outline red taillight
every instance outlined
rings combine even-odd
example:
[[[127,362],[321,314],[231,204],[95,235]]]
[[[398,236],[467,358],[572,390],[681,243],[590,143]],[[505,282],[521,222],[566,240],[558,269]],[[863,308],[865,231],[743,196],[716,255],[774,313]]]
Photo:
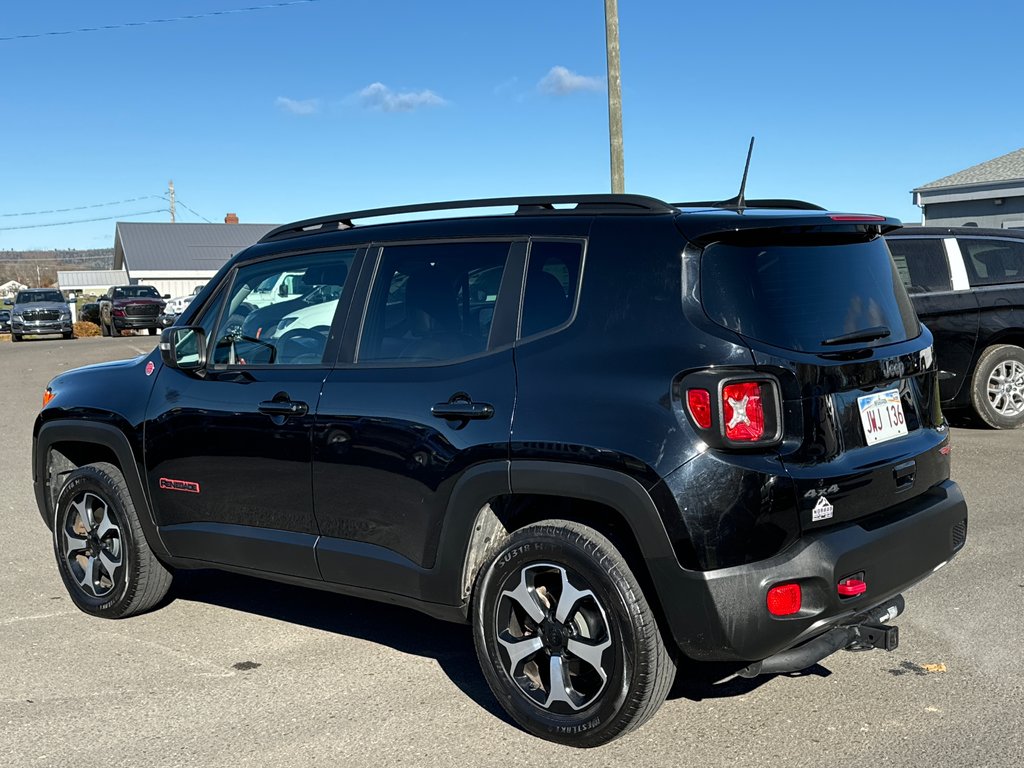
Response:
[[[690,414],[698,426],[703,429],[709,429],[712,424],[710,393],[704,389],[691,389],[687,391],[687,401]]]
[[[767,606],[769,613],[775,616],[786,616],[798,613],[801,609],[802,597],[801,586],[796,583],[783,583],[770,588],[767,595]]]
[[[760,382],[740,382],[726,384],[722,391],[725,438],[738,442],[753,442],[763,439],[765,431],[765,421]]]

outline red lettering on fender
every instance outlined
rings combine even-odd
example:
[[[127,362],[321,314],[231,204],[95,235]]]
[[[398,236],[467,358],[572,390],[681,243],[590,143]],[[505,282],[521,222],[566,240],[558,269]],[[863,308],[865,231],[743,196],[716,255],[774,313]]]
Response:
[[[200,487],[199,483],[190,481],[178,480],[166,478],[159,478],[159,488],[162,490],[186,492],[200,494]]]

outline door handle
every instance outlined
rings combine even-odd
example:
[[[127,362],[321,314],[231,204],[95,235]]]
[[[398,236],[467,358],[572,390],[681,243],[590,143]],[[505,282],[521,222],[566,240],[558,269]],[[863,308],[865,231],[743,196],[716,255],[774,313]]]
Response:
[[[495,414],[492,404],[458,400],[454,402],[438,403],[432,407],[431,412],[434,417],[453,420],[489,419]]]
[[[284,400],[261,401],[257,407],[259,412],[267,415],[288,417],[305,415],[308,411],[308,405],[303,402]]]

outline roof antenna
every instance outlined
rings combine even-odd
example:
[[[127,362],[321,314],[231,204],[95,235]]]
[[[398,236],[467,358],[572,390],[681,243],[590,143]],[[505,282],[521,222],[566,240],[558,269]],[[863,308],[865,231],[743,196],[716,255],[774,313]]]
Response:
[[[751,160],[755,137],[751,136],[749,147],[739,191],[736,200],[736,208],[741,209],[745,208],[745,188],[750,164]]]
[[[745,208],[745,189],[754,143],[754,137],[752,136],[749,144],[747,156],[740,187],[738,195],[732,198],[716,204],[715,207],[730,208],[735,208],[741,210]]]

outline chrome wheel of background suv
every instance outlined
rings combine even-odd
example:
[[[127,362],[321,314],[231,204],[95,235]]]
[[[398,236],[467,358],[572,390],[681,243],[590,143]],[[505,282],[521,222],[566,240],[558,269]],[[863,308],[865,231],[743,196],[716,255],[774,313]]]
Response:
[[[971,383],[972,405],[983,421],[993,428],[1010,429],[1024,426],[1024,349],[1014,345],[1002,344],[988,347],[978,360]]]

